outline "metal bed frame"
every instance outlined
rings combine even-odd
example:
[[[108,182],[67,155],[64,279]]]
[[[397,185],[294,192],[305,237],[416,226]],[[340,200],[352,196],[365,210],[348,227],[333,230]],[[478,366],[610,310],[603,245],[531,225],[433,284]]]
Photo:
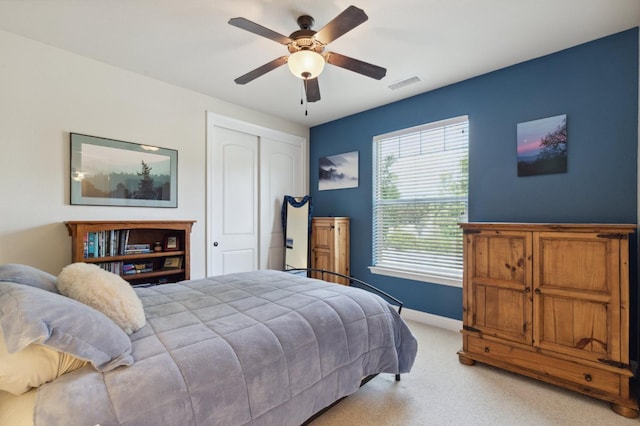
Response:
[[[298,272],[307,271],[307,277],[311,277],[311,273],[320,273],[320,279],[324,281],[325,274],[336,276],[349,280],[349,285],[356,283],[372,291],[398,305],[398,312],[400,315],[403,307],[403,302],[396,298],[368,283],[350,276],[328,270],[309,268],[291,268],[289,269],[285,269],[285,272]]]

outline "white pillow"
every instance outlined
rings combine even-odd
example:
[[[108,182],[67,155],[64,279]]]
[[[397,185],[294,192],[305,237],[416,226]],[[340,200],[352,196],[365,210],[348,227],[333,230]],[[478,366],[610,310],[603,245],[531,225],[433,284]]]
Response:
[[[145,322],[145,317],[142,303],[129,283],[123,280],[120,276],[102,269],[96,265],[84,263],[75,263],[65,267],[58,276],[57,283],[58,290],[61,294],[85,304],[101,312],[111,319],[127,334],[131,334],[144,326]]]
[[[45,383],[52,381],[63,374],[85,366],[88,362],[43,345],[32,343],[22,350],[15,353],[8,352],[2,332],[0,327],[0,390],[6,391],[14,395],[20,395]]]

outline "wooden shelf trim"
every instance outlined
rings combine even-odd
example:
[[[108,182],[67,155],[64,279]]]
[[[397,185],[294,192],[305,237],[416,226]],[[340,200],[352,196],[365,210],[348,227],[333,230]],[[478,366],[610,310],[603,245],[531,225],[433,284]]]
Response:
[[[167,221],[155,220],[146,221],[141,220],[137,221],[67,221],[65,224],[68,230],[69,236],[73,236],[73,231],[79,227],[80,225],[85,232],[95,232],[105,230],[150,229],[175,230],[184,230],[186,224],[188,224],[188,231],[191,232],[191,227],[197,221],[193,220],[184,221],[174,220]]]
[[[158,277],[174,275],[180,274],[186,271],[183,269],[163,269],[161,270],[156,270],[152,272],[139,273],[133,274],[125,274],[121,275],[123,279],[128,281],[141,279]]]
[[[168,251],[158,252],[144,253],[124,255],[110,256],[100,257],[92,257],[84,258],[84,263],[100,263],[121,261],[136,260],[152,258],[166,257],[170,257],[184,255],[186,252],[183,250],[179,251]]]

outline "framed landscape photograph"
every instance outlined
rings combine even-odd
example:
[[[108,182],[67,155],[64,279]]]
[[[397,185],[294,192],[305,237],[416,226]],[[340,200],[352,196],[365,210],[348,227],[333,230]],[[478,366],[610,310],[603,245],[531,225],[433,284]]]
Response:
[[[517,126],[517,176],[530,176],[561,173],[567,173],[567,116],[565,114],[516,124]]]
[[[354,188],[358,187],[359,172],[358,168],[359,158],[359,151],[355,151],[346,153],[323,157],[319,157],[319,171],[318,190],[322,191],[326,190],[350,188]]]
[[[92,205],[146,207],[177,207],[177,151],[169,149],[74,133],[71,133],[70,190],[70,201],[72,205]]]

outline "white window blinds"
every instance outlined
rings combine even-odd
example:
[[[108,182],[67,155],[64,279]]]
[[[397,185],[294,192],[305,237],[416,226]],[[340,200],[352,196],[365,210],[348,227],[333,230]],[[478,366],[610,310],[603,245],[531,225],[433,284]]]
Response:
[[[373,267],[421,275],[431,282],[438,282],[437,277],[456,280],[462,278],[462,231],[457,224],[467,220],[468,190],[468,116],[463,116],[374,137],[373,174]]]

